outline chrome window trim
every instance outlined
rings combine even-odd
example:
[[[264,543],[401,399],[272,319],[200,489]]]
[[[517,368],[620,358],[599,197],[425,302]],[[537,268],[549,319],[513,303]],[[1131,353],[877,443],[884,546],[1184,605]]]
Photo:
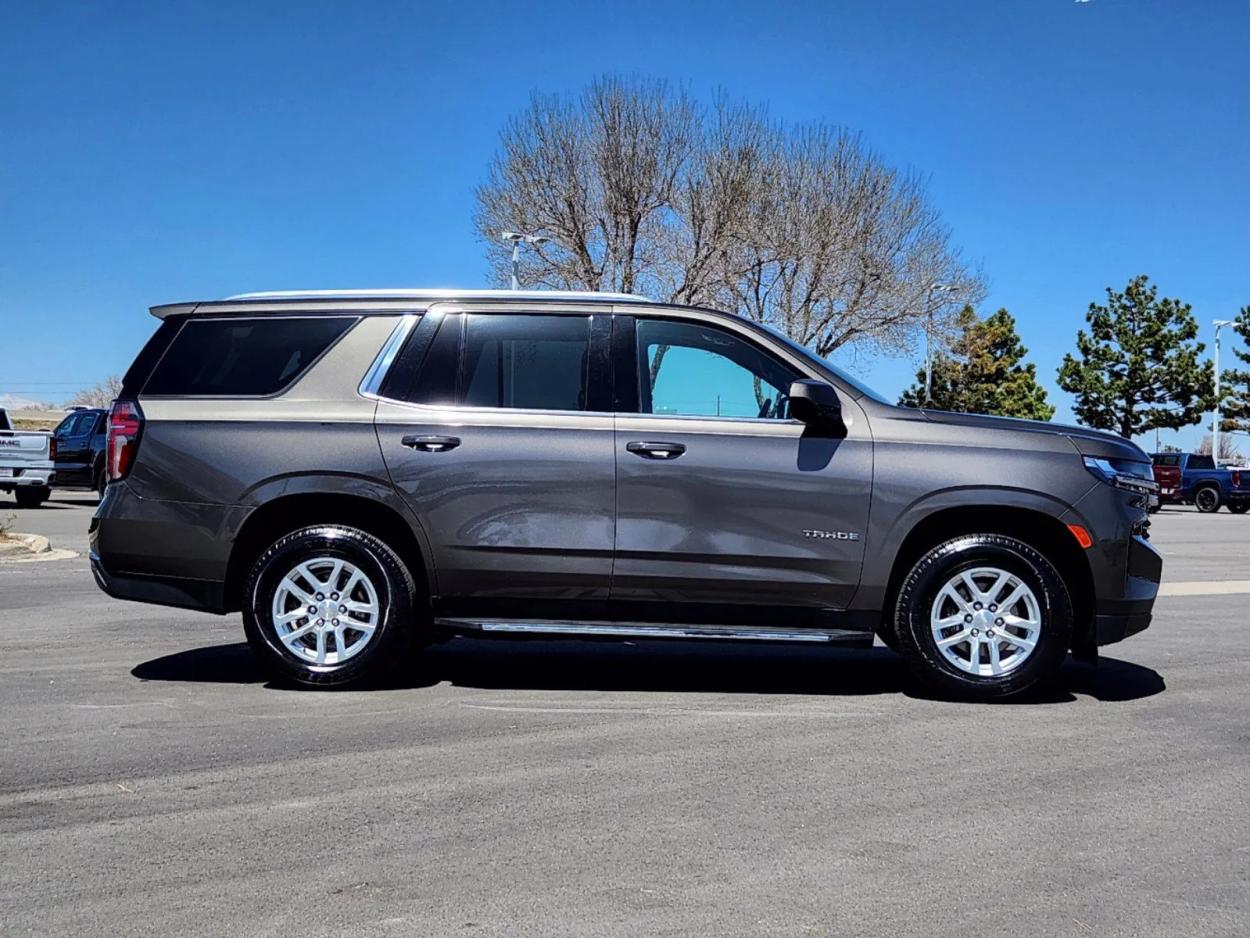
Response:
[[[379,393],[381,387],[390,368],[412,329],[420,318],[420,314],[408,313],[402,316],[361,381],[358,392],[363,397],[375,400],[384,400]]]

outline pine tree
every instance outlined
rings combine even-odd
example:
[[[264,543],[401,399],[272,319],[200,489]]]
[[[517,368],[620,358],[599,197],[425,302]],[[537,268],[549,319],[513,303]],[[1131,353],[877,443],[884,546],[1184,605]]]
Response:
[[[1058,374],[1058,386],[1076,396],[1075,413],[1080,421],[1090,427],[1115,431],[1127,439],[1155,428],[1177,429],[1197,423],[1213,404],[1213,365],[1199,360],[1205,345],[1197,341],[1198,325],[1190,306],[1176,299],[1158,298],[1156,289],[1143,274],[1131,280],[1123,293],[1107,288],[1107,305],[1090,304],[1086,319],[1091,330],[1077,332],[1077,357],[1066,354]]]
[[[1246,369],[1232,369],[1224,371],[1221,378],[1222,416],[1221,431],[1250,433],[1250,367]],[[1232,328],[1246,346],[1245,350],[1234,349],[1235,357],[1246,365],[1250,366],[1250,305],[1241,308]]]
[[[997,415],[1049,421],[1054,413],[1054,407],[1048,404],[1046,390],[1037,383],[1035,365],[1022,363],[1027,351],[1017,334],[1015,320],[1006,309],[1001,309],[984,320],[979,320],[971,306],[966,306],[958,315],[955,325],[958,335],[951,347],[951,354],[939,354],[934,356],[931,386],[932,408],[952,411]],[[917,372],[917,384],[906,390],[900,398],[900,405],[918,407],[924,406],[924,371]]]

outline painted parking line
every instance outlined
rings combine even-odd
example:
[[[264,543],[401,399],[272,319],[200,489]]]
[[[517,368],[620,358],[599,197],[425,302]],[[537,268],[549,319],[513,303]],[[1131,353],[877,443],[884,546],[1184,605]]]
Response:
[[[1250,593],[1250,580],[1225,580],[1219,581],[1165,582],[1161,584],[1158,595],[1162,597],[1169,596],[1188,596],[1242,594]]]

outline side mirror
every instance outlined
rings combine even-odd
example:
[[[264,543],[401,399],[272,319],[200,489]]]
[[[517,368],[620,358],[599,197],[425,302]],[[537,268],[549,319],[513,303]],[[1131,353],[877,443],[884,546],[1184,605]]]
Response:
[[[845,434],[846,429],[842,414],[841,402],[835,389],[828,383],[810,379],[805,379],[792,382],[789,391],[790,415],[813,428],[837,431]]]

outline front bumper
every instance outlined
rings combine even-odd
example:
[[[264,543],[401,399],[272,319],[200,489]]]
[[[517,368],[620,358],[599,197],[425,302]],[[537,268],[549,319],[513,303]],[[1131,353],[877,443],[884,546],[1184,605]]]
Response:
[[[1149,627],[1162,575],[1162,557],[1143,535],[1135,533],[1129,541],[1121,588],[1115,592],[1119,595],[1101,595],[1096,602],[1094,622],[1096,644],[1101,646],[1118,642]]]

